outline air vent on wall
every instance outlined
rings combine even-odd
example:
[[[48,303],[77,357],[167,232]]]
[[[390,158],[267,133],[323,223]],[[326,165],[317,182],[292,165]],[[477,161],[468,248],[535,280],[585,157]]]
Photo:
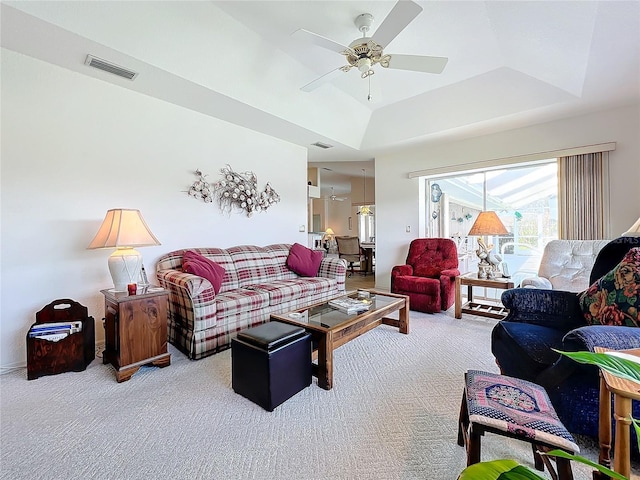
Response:
[[[87,55],[85,62],[86,65],[102,70],[106,72],[111,73],[130,80],[134,80],[138,75],[138,73],[99,58],[95,57],[91,55]]]
[[[316,142],[311,145],[324,149],[328,149],[333,147],[333,145],[328,144],[320,142]]]

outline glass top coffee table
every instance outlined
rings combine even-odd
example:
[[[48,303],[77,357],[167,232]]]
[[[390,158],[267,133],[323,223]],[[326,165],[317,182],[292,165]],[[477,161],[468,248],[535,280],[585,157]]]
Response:
[[[409,334],[409,296],[370,289],[349,293],[342,297],[359,298],[370,302],[370,307],[367,311],[352,313],[346,313],[330,305],[328,301],[290,312],[271,315],[271,320],[304,327],[307,331],[311,333],[314,345],[313,360],[317,360],[317,364],[313,364],[313,373],[318,379],[318,386],[329,391],[333,385],[333,351],[337,348],[381,324],[388,325],[398,328],[400,333]],[[387,315],[399,310],[398,319],[387,318]]]

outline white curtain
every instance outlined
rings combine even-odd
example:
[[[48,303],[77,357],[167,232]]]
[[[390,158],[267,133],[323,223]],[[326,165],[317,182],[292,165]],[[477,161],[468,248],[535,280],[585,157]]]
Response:
[[[560,239],[592,240],[609,238],[609,204],[608,151],[562,157],[558,158],[558,173],[559,221],[558,230]]]

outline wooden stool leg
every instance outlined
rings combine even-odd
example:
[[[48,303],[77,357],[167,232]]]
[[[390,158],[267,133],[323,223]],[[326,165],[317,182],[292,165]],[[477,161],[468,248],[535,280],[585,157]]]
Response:
[[[483,431],[477,427],[472,423],[469,429],[467,451],[467,466],[480,462],[481,458],[481,438]]]
[[[544,463],[542,458],[539,452],[540,447],[533,443],[531,444],[533,455],[535,468],[540,471],[544,471]]]
[[[467,435],[469,424],[469,419],[467,407],[466,396],[466,388],[463,392],[462,400],[460,410],[458,426],[458,435],[457,442],[459,446],[466,446],[467,442]]]
[[[573,480],[573,477],[570,460],[559,457],[552,457],[545,455],[541,455],[536,452],[548,452],[552,448],[539,445],[532,444],[534,451],[534,456],[536,464],[536,468],[543,471],[545,466],[553,480]],[[543,468],[538,468],[538,457],[544,465]],[[555,467],[552,461],[555,460]]]
[[[481,454],[481,437],[483,433],[482,429],[470,423],[467,404],[466,389],[464,389],[460,410],[458,430],[458,445],[466,447],[467,459],[467,466],[480,462]]]
[[[558,480],[573,480],[573,477],[570,460],[563,458],[556,457],[556,464],[558,476]]]

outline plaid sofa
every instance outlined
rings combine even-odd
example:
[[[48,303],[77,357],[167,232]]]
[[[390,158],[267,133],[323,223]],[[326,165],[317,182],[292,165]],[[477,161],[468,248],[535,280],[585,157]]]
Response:
[[[267,322],[272,314],[293,310],[345,293],[346,263],[339,258],[323,258],[317,277],[299,277],[285,265],[291,245],[287,244],[276,244],[263,247],[248,245],[237,246],[225,249],[215,248],[196,248],[173,251],[161,256],[156,266],[156,274],[160,285],[169,291],[168,340],[191,359],[199,359],[229,348],[233,337],[241,330]],[[182,255],[188,250],[195,251],[224,267],[226,272],[220,290],[217,295],[208,279],[182,272]]]

